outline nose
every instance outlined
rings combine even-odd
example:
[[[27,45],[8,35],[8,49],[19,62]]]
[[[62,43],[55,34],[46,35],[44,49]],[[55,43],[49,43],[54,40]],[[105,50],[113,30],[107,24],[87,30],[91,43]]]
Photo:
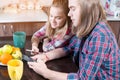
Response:
[[[68,16],[70,16],[70,10],[68,13]]]
[[[67,15],[71,17],[72,15],[71,9],[68,13],[69,14]]]

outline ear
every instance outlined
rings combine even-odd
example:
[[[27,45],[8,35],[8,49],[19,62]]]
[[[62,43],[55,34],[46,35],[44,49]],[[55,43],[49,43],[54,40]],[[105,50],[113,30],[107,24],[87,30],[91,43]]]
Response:
[[[48,16],[50,11],[50,6],[42,6],[41,8]]]

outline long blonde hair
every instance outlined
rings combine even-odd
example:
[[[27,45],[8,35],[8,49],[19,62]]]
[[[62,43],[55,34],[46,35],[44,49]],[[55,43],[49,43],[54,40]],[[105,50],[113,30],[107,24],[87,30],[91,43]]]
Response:
[[[73,27],[74,29],[73,28],[73,33],[77,33],[75,34],[80,38],[85,36],[90,33],[93,28],[94,28],[97,23],[97,22],[102,21],[108,22],[106,21],[106,17],[105,12],[100,3],[100,0],[79,0],[79,2],[81,9],[81,16],[80,14],[81,19],[80,22],[81,20],[80,25],[81,26],[78,26],[75,30],[75,27]]]
[[[66,19],[66,23],[62,26],[64,27],[62,27],[58,30],[57,28],[57,30],[52,28],[50,23],[49,20],[47,21],[46,26],[46,35],[48,38],[52,38],[54,36],[58,34],[62,34],[61,38],[63,38],[66,33],[66,31],[69,29],[67,28],[71,26],[69,26],[70,22],[70,18],[68,16],[69,9],[68,6],[68,0],[53,0],[53,2],[51,6],[52,7],[58,7],[62,9],[63,9],[64,13],[67,18]],[[49,16],[49,15],[48,14],[48,16]]]

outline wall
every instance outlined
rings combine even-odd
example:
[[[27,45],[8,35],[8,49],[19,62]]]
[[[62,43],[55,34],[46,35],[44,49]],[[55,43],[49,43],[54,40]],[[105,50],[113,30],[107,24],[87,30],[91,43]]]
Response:
[[[0,7],[2,7],[8,5],[10,3],[16,3],[20,0],[0,0]]]
[[[0,7],[2,7],[7,5],[11,3],[18,3],[19,1],[23,1],[21,0],[0,0]],[[50,5],[51,4],[53,0],[37,0],[36,1],[41,1],[39,2],[43,5]],[[26,0],[26,1],[30,1],[30,0]],[[34,0],[31,0],[31,1],[35,1]],[[24,0],[24,1],[25,1],[25,0]]]

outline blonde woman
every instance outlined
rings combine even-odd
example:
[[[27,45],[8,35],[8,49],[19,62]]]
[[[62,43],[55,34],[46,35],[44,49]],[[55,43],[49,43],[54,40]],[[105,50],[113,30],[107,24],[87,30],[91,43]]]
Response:
[[[54,49],[62,47],[67,44],[67,42],[71,37],[72,36],[71,33],[70,19],[67,14],[68,14],[69,10],[68,6],[66,5],[68,5],[68,1],[66,0],[53,0],[53,2],[51,6],[49,12],[50,10],[49,14],[48,12],[49,18],[45,25],[39,30],[33,34],[31,41],[32,41],[32,50],[38,52],[39,52],[38,46],[39,42],[43,40],[43,52],[47,52]],[[34,54],[36,53],[31,53]]]
[[[74,26],[72,30],[73,30],[74,34],[77,34],[70,40],[70,44],[67,46],[61,49],[53,50],[55,51],[50,51],[51,54],[47,54],[50,60],[57,58],[62,57],[66,55],[72,50],[73,50],[73,60],[78,67],[78,72],[74,73],[64,73],[55,71],[48,69],[44,61],[39,59],[38,57],[35,58],[39,61],[35,62],[28,62],[29,67],[33,69],[34,71],[48,79],[53,80],[120,80],[120,50],[117,43],[116,39],[107,22],[104,11],[100,3],[100,0],[69,0],[69,6],[70,10],[68,14],[70,16]]]

